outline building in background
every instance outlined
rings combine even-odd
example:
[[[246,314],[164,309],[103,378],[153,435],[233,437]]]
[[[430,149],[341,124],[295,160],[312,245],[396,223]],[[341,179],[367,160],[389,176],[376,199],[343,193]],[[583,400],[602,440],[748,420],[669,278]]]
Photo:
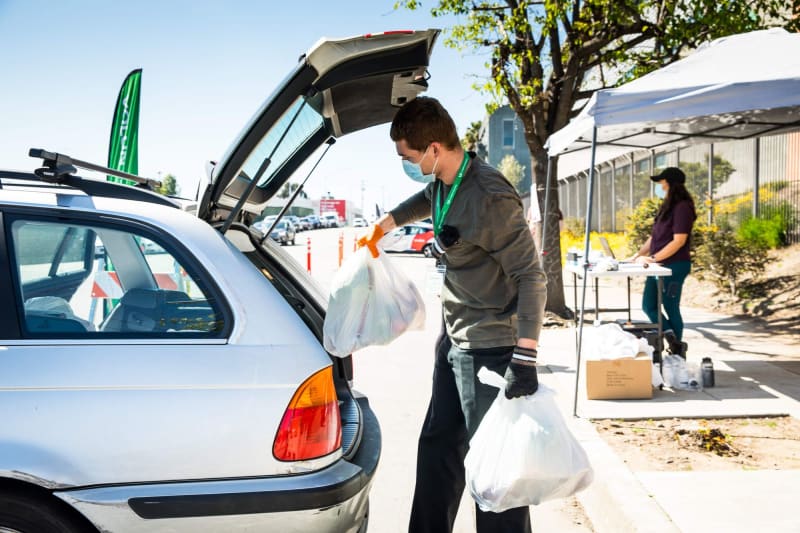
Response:
[[[530,191],[532,181],[531,176],[531,154],[525,139],[523,124],[510,106],[506,105],[499,108],[488,117],[483,140],[487,150],[487,162],[494,167],[498,168],[505,156],[512,155],[523,168],[523,178],[517,190],[522,194]]]

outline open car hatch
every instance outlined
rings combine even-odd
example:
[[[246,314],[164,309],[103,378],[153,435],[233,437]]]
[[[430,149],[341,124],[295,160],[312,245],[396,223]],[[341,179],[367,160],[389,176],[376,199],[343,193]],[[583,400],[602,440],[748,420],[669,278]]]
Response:
[[[269,199],[276,194],[297,168],[326,141],[376,125],[391,121],[397,109],[427,88],[426,76],[430,55],[439,30],[389,32],[335,40],[321,39],[308,53],[301,57],[299,63],[261,107],[218,163],[211,170],[209,182],[200,201],[198,216],[212,222],[226,220],[251,219],[262,212]]]

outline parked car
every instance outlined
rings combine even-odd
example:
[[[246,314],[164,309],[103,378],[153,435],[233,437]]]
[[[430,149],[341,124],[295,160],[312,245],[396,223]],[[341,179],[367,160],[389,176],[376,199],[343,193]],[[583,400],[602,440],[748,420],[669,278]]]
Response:
[[[303,218],[306,220],[309,225],[309,229],[317,229],[323,226],[318,216],[314,215],[309,215]]]
[[[288,215],[284,217],[291,223],[293,227],[296,232],[304,231],[307,227],[300,217],[293,215]]]
[[[327,228],[335,228],[339,226],[339,218],[337,214],[325,214],[320,217],[323,223],[323,226]]]
[[[353,227],[367,227],[367,222],[364,218],[360,217],[355,217],[353,223]]]
[[[270,238],[278,242],[282,245],[290,244],[295,245],[296,232],[290,221],[284,220],[280,220],[275,226],[270,234]]]
[[[253,223],[252,227],[263,234],[267,232],[278,217],[274,215],[270,215],[265,217],[261,220]]]
[[[403,226],[394,230],[384,237],[380,244],[385,251],[390,252],[413,252],[422,253],[427,257],[432,257],[432,247],[434,236],[434,231],[431,225],[418,223]]]
[[[351,388],[354,379],[351,357],[336,358],[325,352],[321,338],[327,298],[299,264],[277,244],[250,228],[272,197],[315,150],[332,139],[390,120],[398,106],[424,90],[429,55],[438,30],[367,35],[338,41],[322,40],[303,57],[213,168],[194,215],[182,210],[174,200],[143,189],[105,181],[106,169],[94,181],[84,174],[80,162],[59,154],[32,152],[45,162],[37,172],[0,171],[0,411],[0,531],[79,533],[143,531],[204,532],[276,531],[363,532],[367,527],[369,495],[381,448],[380,428],[366,398]],[[165,252],[146,255],[138,244],[144,238],[158,245]],[[242,187],[242,176],[258,176],[258,183]]]

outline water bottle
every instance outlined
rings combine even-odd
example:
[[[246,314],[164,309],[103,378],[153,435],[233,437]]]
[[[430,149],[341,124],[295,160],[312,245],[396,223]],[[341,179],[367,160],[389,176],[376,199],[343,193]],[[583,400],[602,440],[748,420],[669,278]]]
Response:
[[[714,387],[715,381],[713,363],[710,357],[704,357],[701,363],[702,378],[703,388]]]

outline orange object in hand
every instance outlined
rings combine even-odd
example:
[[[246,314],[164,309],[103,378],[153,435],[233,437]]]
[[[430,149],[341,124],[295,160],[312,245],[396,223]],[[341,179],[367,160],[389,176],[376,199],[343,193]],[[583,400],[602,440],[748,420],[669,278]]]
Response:
[[[384,236],[384,230],[376,223],[367,234],[361,237],[358,241],[358,246],[360,247],[367,246],[373,258],[377,258],[379,256],[379,252],[377,246],[378,241]]]

